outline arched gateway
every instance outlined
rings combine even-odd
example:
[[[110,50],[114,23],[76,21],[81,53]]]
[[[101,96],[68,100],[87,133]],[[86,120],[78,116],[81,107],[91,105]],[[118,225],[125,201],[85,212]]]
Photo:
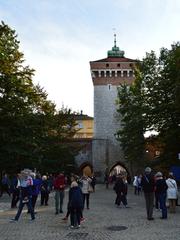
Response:
[[[108,53],[107,58],[95,61],[90,61],[91,74],[94,87],[94,134],[92,142],[92,163],[94,171],[99,180],[103,180],[104,174],[106,169],[109,169],[117,163],[120,162],[124,164],[128,168],[127,164],[123,155],[122,149],[120,148],[120,144],[116,141],[115,136],[116,132],[120,127],[120,122],[117,121],[116,114],[116,107],[115,103],[117,98],[117,88],[121,83],[125,83],[129,85],[133,82],[134,78],[134,74],[133,70],[136,63],[135,60],[124,57],[124,51],[121,51],[116,45],[116,34],[115,36],[114,43],[114,47]]]

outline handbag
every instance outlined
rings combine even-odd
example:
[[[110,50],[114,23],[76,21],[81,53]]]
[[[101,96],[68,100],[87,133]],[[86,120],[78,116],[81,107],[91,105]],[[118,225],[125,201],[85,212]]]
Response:
[[[88,188],[88,192],[91,193],[93,192],[93,189],[91,185],[89,184]]]

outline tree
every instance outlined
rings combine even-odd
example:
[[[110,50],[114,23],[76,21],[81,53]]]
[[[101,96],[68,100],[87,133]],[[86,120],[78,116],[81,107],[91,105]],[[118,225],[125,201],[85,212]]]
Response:
[[[145,147],[144,134],[145,129],[143,115],[143,104],[141,90],[141,84],[138,78],[133,85],[129,86],[125,84],[120,86],[118,89],[118,93],[117,110],[120,120],[120,128],[117,132],[116,136],[118,141],[120,141],[120,144],[124,152],[125,157],[130,166],[131,171],[132,175],[135,167],[136,169],[140,164],[142,167],[144,160],[144,145]]]
[[[118,111],[121,115],[122,127],[118,133],[119,135],[119,139],[126,155],[131,155],[135,156],[134,151],[133,145],[130,144],[132,140],[138,144],[140,153],[143,153],[144,144],[141,135],[147,131],[156,130],[158,135],[157,137],[161,144],[164,148],[161,157],[163,163],[166,167],[170,167],[173,164],[177,164],[177,155],[180,150],[179,144],[180,140],[180,99],[179,95],[180,85],[180,43],[174,43],[170,50],[163,48],[161,49],[159,57],[156,56],[155,52],[147,53],[145,58],[136,66],[135,77],[135,82],[130,87],[126,86],[120,87],[118,94]],[[143,144],[139,144],[139,139]]]
[[[48,168],[51,170],[61,166],[65,165],[68,155],[72,162],[76,151],[72,151],[73,148],[66,143],[69,138],[73,136],[74,132],[75,121],[70,110],[64,109],[57,111],[54,104],[47,99],[47,93],[38,85],[34,85],[32,79],[35,71],[28,66],[25,66],[23,53],[20,52],[16,32],[3,22],[0,25],[0,143],[0,168],[1,170],[13,172],[22,169],[23,167],[38,168],[44,170]],[[56,160],[54,166],[52,160]]]

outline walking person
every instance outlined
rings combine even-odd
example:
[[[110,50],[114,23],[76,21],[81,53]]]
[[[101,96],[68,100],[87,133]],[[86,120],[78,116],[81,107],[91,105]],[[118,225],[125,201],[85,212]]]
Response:
[[[80,222],[81,216],[83,205],[83,198],[81,189],[76,181],[74,181],[71,183],[71,187],[69,193],[69,202],[70,214],[71,228],[76,228],[74,227],[80,228]]]
[[[124,181],[124,177],[122,173],[121,173],[117,175],[116,182],[113,188],[116,193],[116,198],[115,203],[117,206],[118,207],[119,207],[121,203],[121,201],[126,208],[127,206],[127,197],[126,199],[127,191],[127,187],[125,182]]]
[[[153,172],[152,171],[150,167],[146,167],[145,170],[145,174],[143,175],[141,183],[144,193],[145,200],[146,204],[147,218],[149,220],[154,220],[153,216],[153,212],[154,196],[154,189],[155,185],[154,178],[151,172]]]
[[[162,215],[161,219],[167,219],[167,212],[166,201],[166,197],[167,193],[166,192],[168,187],[166,183],[166,181],[163,177],[163,174],[161,172],[157,172],[155,176],[156,179],[155,184],[155,192],[157,195],[158,200],[160,204],[160,208],[162,213]]]
[[[26,170],[21,171],[20,182],[20,202],[18,210],[16,215],[15,218],[11,219],[11,223],[12,222],[18,221],[24,207],[24,205],[28,205],[27,206],[30,212],[31,216],[31,221],[35,220],[34,211],[32,205],[32,189],[33,181],[31,176],[30,175],[31,171],[26,169]]]
[[[176,202],[178,194],[178,190],[176,181],[174,179],[173,173],[169,173],[168,179],[166,181],[168,187],[167,190],[167,198],[169,202],[169,207],[170,213],[175,213],[176,211]]]
[[[32,194],[32,205],[34,212],[35,215],[37,212],[35,212],[35,207],[36,203],[40,190],[42,182],[42,181],[39,176],[40,175],[36,175],[33,171],[31,174],[32,179],[33,179]],[[30,213],[29,208],[27,213]]]
[[[66,181],[65,177],[63,173],[60,173],[55,179],[53,183],[54,188],[55,192],[55,210],[56,208],[55,214],[63,213],[63,207],[64,193],[66,182]]]

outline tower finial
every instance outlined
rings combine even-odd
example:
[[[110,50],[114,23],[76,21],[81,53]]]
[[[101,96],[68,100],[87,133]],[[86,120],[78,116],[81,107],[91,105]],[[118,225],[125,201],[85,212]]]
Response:
[[[114,47],[116,47],[116,34],[114,34]]]
[[[116,28],[111,29],[113,30],[114,34],[114,47],[116,47]]]
[[[114,46],[113,46],[111,51],[110,49],[107,53],[108,57],[124,57],[124,51],[122,51],[119,49],[120,48],[116,46],[116,31],[115,33],[116,29],[114,28],[113,27],[114,35]]]

